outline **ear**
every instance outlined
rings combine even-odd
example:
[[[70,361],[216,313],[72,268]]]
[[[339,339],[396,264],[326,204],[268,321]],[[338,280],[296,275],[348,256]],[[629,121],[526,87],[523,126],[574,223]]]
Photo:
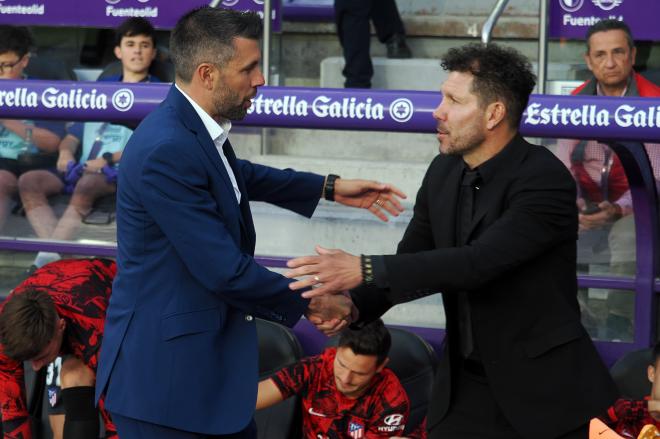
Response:
[[[21,68],[24,69],[28,66],[30,59],[30,55],[28,52],[23,58],[23,59],[21,62]]]
[[[198,65],[195,72],[195,76],[199,79],[200,83],[208,90],[214,89],[213,88],[216,72],[216,68],[212,64],[208,63],[203,63]]]
[[[655,366],[653,365],[649,365],[647,368],[647,374],[648,380],[652,383],[654,383],[655,379]]]
[[[487,106],[485,113],[485,117],[486,129],[491,130],[495,129],[505,118],[507,113],[506,108],[503,102],[499,101],[495,101]]]
[[[114,49],[114,54],[117,59],[121,60],[122,58],[121,54],[121,50],[119,46],[115,46]]]
[[[62,318],[60,318],[57,323],[57,327],[59,331],[64,331],[64,330],[66,327],[66,321]]]
[[[389,362],[390,361],[389,357],[386,357],[381,364],[377,367],[376,372],[376,373],[380,373],[386,366]]]

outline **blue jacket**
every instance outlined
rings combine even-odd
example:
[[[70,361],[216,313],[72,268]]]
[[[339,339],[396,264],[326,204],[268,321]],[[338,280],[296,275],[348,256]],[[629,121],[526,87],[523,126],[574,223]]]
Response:
[[[230,148],[227,157],[234,170],[242,197],[240,207],[220,157],[203,123],[186,98],[173,86],[164,102],[139,125],[125,148],[119,173],[117,203],[118,272],[108,310],[97,378],[97,397],[105,390],[107,410],[132,418],[187,431],[209,434],[226,434],[242,430],[251,421],[255,406],[258,376],[258,354],[254,315],[293,326],[307,307],[307,302],[288,288],[290,280],[257,264],[253,258],[255,235],[248,199],[269,202],[309,217],[315,209],[321,194],[323,177],[314,174],[275,169],[236,159]]]

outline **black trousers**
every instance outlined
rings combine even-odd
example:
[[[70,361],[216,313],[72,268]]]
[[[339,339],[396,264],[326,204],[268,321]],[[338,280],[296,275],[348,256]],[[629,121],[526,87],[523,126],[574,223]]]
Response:
[[[370,88],[373,74],[373,67],[370,56],[370,33],[369,20],[373,21],[377,36],[380,42],[385,43],[393,34],[406,34],[396,5],[395,0],[334,0],[335,17],[339,39],[342,46],[345,62],[345,67],[342,73],[346,79],[344,87],[353,88]]]
[[[458,373],[457,384],[449,411],[446,417],[429,431],[428,439],[523,439],[522,435],[515,431],[503,414],[492,393],[486,377],[478,371],[468,371],[464,368]],[[574,431],[562,436],[556,439],[588,439],[588,424],[585,425]],[[538,429],[544,429],[541,424]]]

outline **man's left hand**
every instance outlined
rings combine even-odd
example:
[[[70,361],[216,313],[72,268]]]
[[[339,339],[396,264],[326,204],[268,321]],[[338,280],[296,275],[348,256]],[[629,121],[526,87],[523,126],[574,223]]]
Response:
[[[336,202],[347,206],[367,209],[383,221],[388,221],[387,213],[396,217],[403,209],[398,199],[405,199],[406,195],[400,190],[394,186],[369,180],[351,179],[343,179],[339,178],[335,182],[334,198]]]
[[[307,319],[317,327],[321,332],[328,336],[332,336],[340,332],[350,324],[358,319],[359,314],[357,309],[352,302],[348,291],[343,294],[316,296],[310,302],[306,315]]]
[[[289,285],[291,289],[296,290],[311,287],[315,287],[301,295],[306,298],[310,298],[327,294],[338,294],[356,287],[363,282],[359,257],[337,249],[326,249],[320,246],[315,247],[318,256],[306,256],[293,259],[287,262],[287,266],[292,269],[283,274],[290,279],[305,276],[306,278],[293,282]]]

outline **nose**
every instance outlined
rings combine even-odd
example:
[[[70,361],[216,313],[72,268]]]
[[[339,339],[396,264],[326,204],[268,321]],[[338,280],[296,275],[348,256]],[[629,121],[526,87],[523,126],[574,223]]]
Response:
[[[265,83],[265,79],[262,71],[261,68],[257,67],[253,76],[252,86],[255,87],[263,86]]]
[[[606,57],[606,66],[609,67],[615,67],[616,65],[615,61],[614,60],[614,55],[612,54],[608,54]]]
[[[441,120],[445,120],[446,118],[446,112],[444,109],[444,105],[445,99],[443,98],[440,103],[433,112],[432,114],[434,119],[439,121]]]

